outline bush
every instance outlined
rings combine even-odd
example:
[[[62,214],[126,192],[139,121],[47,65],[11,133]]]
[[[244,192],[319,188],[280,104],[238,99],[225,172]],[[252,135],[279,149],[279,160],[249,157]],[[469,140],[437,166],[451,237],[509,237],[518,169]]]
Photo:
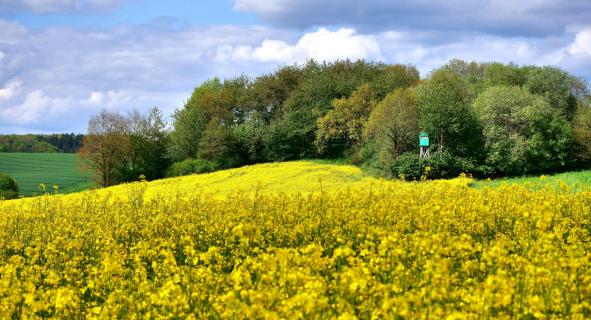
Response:
[[[432,178],[450,178],[457,177],[464,171],[456,165],[456,159],[448,152],[445,151],[441,152],[433,152],[430,158],[426,159],[423,159],[425,163],[424,166],[430,166],[429,177]]]
[[[430,179],[442,179],[459,177],[461,173],[473,174],[478,176],[485,175],[489,172],[488,168],[477,166],[471,159],[455,157],[450,153],[446,151],[434,151],[429,158],[420,158],[418,153],[414,152],[410,152],[404,153],[396,159],[394,161],[391,168],[391,174],[398,177],[403,177],[408,180],[419,180],[424,176]],[[430,169],[426,170],[427,166]]]
[[[214,171],[218,169],[219,165],[214,162],[202,159],[188,159],[179,162],[173,163],[168,169],[166,175],[168,177],[184,176],[185,175],[205,173]]]
[[[11,177],[5,174],[0,174],[0,199],[7,199],[5,200],[18,198],[19,189],[18,185],[15,180]]]
[[[398,177],[402,177],[408,180],[418,180],[423,175],[424,171],[424,161],[420,158],[418,153],[414,152],[407,152],[402,154],[397,158],[393,161],[391,171],[394,176]]]

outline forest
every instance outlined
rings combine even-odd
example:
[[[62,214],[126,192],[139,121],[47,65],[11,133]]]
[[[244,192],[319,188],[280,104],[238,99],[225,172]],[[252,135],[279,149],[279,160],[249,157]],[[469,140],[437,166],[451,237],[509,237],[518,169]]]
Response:
[[[11,152],[34,153],[73,153],[77,152],[81,145],[83,136],[82,134],[66,133],[68,134],[34,134],[18,135],[14,134],[6,135],[0,135],[0,152]]]
[[[182,108],[177,109],[169,125],[156,107],[147,116],[136,112],[126,115],[104,111],[92,118],[79,155],[88,162],[102,186],[137,180],[140,175],[149,180],[163,177],[205,172],[257,163],[316,158],[343,159],[386,177],[409,179],[458,177],[462,172],[480,178],[556,172],[588,167],[591,159],[591,102],[589,86],[584,80],[555,67],[471,62],[452,60],[422,78],[415,66],[350,60],[322,63],[311,60],[304,64],[279,66],[274,72],[253,78],[245,76],[221,80],[213,78],[197,86]],[[418,132],[427,132],[431,138],[430,158],[419,158]],[[100,150],[110,150],[106,158]]]

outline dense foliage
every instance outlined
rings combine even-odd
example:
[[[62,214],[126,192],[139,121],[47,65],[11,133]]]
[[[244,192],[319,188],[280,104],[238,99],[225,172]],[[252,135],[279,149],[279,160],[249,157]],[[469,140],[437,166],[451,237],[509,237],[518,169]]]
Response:
[[[494,63],[482,63],[453,60],[421,80],[416,69],[412,66],[390,65],[360,61],[341,61],[319,64],[313,61],[303,65],[281,67],[274,73],[251,79],[243,77],[221,81],[215,78],[197,87],[185,106],[175,113],[168,153],[174,161],[197,158],[215,162],[230,167],[260,162],[307,158],[323,158],[346,157],[357,163],[376,168],[386,176],[405,176],[411,179],[420,177],[426,166],[433,167],[431,178],[450,177],[460,172],[483,176],[513,175],[557,171],[588,164],[590,157],[589,89],[584,81],[556,68]],[[418,140],[419,131],[427,131],[431,138],[431,159],[418,159]]]
[[[5,200],[18,198],[19,192],[19,187],[15,179],[8,175],[0,173],[0,199],[7,199]]]
[[[530,191],[520,186],[478,190],[467,187],[465,179],[419,183],[392,181],[380,181],[340,183],[339,188],[328,191],[324,188],[312,194],[268,192],[265,187],[276,175],[262,175],[243,180],[253,170],[241,168],[204,176],[183,177],[151,183],[139,182],[76,195],[54,196],[0,202],[0,313],[6,318],[72,318],[105,319],[128,318],[207,319],[585,319],[591,317],[591,249],[589,238],[591,195],[587,192],[574,193],[567,189]],[[211,178],[219,181],[221,174],[233,176],[233,182],[250,191],[244,195],[223,184],[227,197],[217,200],[219,185],[204,183]],[[298,181],[300,172],[287,165],[269,164],[259,173],[266,174],[272,166]],[[310,176],[300,182],[313,190]]]
[[[208,81],[197,87],[185,106],[175,113],[169,149],[173,160],[178,161],[189,158],[202,158],[233,166],[258,162],[294,159],[306,157],[336,157],[352,153],[349,149],[359,149],[365,121],[376,102],[382,99],[394,89],[413,85],[419,82],[418,71],[412,66],[389,65],[359,61],[342,61],[319,64],[313,60],[304,65],[282,67],[272,74],[250,79],[243,77],[221,81],[215,79]]]
[[[38,134],[16,135],[0,135],[0,152],[16,152],[39,153],[53,153],[57,152],[70,153],[76,153],[82,144],[83,135],[71,133],[69,134],[56,134],[44,135]]]
[[[214,171],[220,167],[213,162],[202,159],[187,159],[182,161],[173,163],[168,169],[166,173],[166,177],[171,177],[184,176],[193,174],[197,174],[206,173]]]
[[[206,81],[196,88],[183,107],[174,113],[170,132],[163,121],[141,126],[133,125],[140,114],[123,121],[132,124],[121,130],[124,140],[117,143],[118,148],[111,148],[113,159],[120,148],[124,155],[116,163],[108,183],[103,179],[103,186],[123,181],[134,181],[142,174],[149,179],[162,177],[171,163],[180,162],[168,171],[174,174],[208,171],[192,164],[194,159],[213,163],[215,168],[228,168],[257,163],[307,158],[347,158],[353,163],[370,167],[385,176],[419,179],[427,167],[431,169],[429,178],[449,178],[463,172],[482,177],[545,173],[589,166],[591,162],[591,99],[587,83],[557,68],[495,63],[482,63],[453,60],[421,80],[415,67],[349,60],[326,63],[318,63],[312,60],[302,65],[284,66],[272,73],[253,78],[244,76],[222,80],[216,78]],[[422,131],[428,132],[431,142],[429,159],[419,159],[418,134]],[[89,131],[88,144],[96,136]]]
[[[474,106],[480,117],[484,130],[487,152],[487,164],[494,168],[500,173],[508,175],[514,175],[526,172],[547,171],[564,167],[568,162],[573,160],[572,154],[574,143],[573,128],[568,122],[557,110],[553,110],[543,97],[532,94],[525,89],[520,87],[493,86],[488,88],[476,99]]]

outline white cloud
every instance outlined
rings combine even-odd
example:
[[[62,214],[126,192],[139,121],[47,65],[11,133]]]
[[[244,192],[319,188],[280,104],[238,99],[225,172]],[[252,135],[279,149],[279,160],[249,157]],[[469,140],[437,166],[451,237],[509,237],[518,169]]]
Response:
[[[254,75],[274,69],[275,65],[264,66],[259,63],[219,65],[214,62],[217,48],[225,44],[236,46],[258,43],[275,35],[283,38],[290,33],[259,27],[239,27],[227,26],[198,28],[193,27],[171,30],[164,30],[149,26],[125,26],[112,28],[83,30],[68,28],[27,29],[16,23],[6,23],[10,28],[0,29],[0,50],[4,56],[0,64],[0,132],[26,128],[39,132],[84,131],[88,118],[104,108],[125,112],[135,108],[143,112],[156,105],[166,114],[171,114],[174,109],[182,106],[183,101],[189,97],[193,88],[203,81],[215,75],[223,78],[245,74]],[[20,82],[9,82],[14,78]]]
[[[0,101],[4,100],[8,100],[15,96],[19,91],[20,89],[21,83],[20,81],[15,79],[8,82],[5,87],[1,88],[0,89]],[[1,54],[0,57],[1,59]]]
[[[98,107],[108,109],[116,109],[121,106],[125,106],[138,100],[134,95],[128,92],[124,91],[120,91],[108,90],[109,91],[100,92],[94,91],[90,94],[89,98],[83,101],[85,105],[86,104],[94,107]]]
[[[43,92],[39,90],[35,90],[35,91],[28,93],[23,103],[6,109],[2,111],[2,116],[7,119],[11,119],[11,124],[28,124],[37,123],[44,113],[47,114],[51,110],[45,110],[53,105],[53,101],[46,97]]]
[[[19,103],[4,108],[0,108],[0,127],[15,128],[32,127],[33,131],[53,131],[55,127],[66,126],[70,127],[64,131],[83,131],[89,117],[95,113],[102,109],[112,110],[123,112],[130,111],[135,103],[145,103],[149,102],[144,98],[144,93],[119,91],[92,92],[89,96],[77,98],[70,96],[61,97],[51,96],[47,94],[42,90],[34,90],[25,94],[23,100]],[[153,96],[147,95],[146,98],[153,98]]]
[[[573,29],[559,37],[536,38],[499,36],[443,31],[416,31],[395,29],[380,33],[361,33],[351,28],[331,29],[321,28],[306,33],[292,30],[253,26],[186,27],[167,29],[150,25],[79,29],[73,28],[42,28],[28,29],[17,23],[0,20],[0,132],[44,132],[85,131],[88,118],[103,108],[125,112],[135,108],[143,112],[156,105],[167,115],[180,106],[190,95],[193,88],[214,75],[223,78],[243,74],[254,76],[274,70],[278,64],[304,61],[310,57],[318,60],[353,59],[361,58],[392,63],[411,63],[416,65],[424,76],[434,68],[442,65],[453,57],[467,60],[513,62],[521,64],[553,64],[591,80],[591,57],[588,50],[588,28]]]
[[[325,28],[321,28],[314,32],[304,34],[295,44],[291,45],[285,41],[265,39],[259,47],[245,46],[223,46],[219,47],[216,57],[219,62],[237,61],[246,62],[250,61],[267,62],[301,62],[311,58],[321,61],[334,61],[340,59],[366,59],[373,60],[381,58],[381,52],[380,47],[374,36],[368,35],[357,35],[354,29],[342,28],[336,31],[331,31]]]
[[[560,67],[579,76],[591,78],[591,59],[580,57],[575,62],[567,50],[573,41],[574,34],[566,34],[561,37],[534,38],[516,37],[504,37],[491,35],[467,34],[453,37],[442,35],[437,32],[416,34],[410,31],[389,31],[378,35],[377,38],[386,61],[391,62],[411,63],[417,66],[424,77],[431,70],[444,64],[451,59],[456,58],[469,61],[473,60],[483,62],[500,62],[507,63],[512,62],[523,65],[551,65]],[[433,39],[445,39],[437,44]]]
[[[285,8],[285,3],[290,2],[289,0],[285,1],[275,0],[235,0],[234,3],[234,9],[240,11],[250,11],[270,13],[274,12],[278,12]]]
[[[577,34],[573,43],[569,46],[568,51],[571,54],[575,56],[591,57],[591,27],[581,31]]]
[[[10,21],[0,19],[0,44],[11,44],[21,39],[27,34],[27,29],[23,26],[17,23]],[[0,9],[2,8],[0,5]]]

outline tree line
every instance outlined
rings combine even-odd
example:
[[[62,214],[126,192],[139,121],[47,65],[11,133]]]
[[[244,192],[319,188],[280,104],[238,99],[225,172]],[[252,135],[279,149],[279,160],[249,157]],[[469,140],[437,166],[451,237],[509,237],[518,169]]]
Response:
[[[495,63],[483,63],[452,60],[421,79],[415,66],[346,60],[329,63],[319,63],[313,60],[301,65],[280,66],[275,72],[254,78],[243,76],[223,80],[213,78],[196,87],[191,96],[172,116],[172,122],[169,126],[156,108],[148,116],[135,113],[125,116],[104,111],[91,119],[80,155],[91,163],[103,186],[136,179],[141,173],[148,179],[203,172],[255,163],[310,158],[347,158],[353,163],[371,168],[385,176],[415,179],[423,175],[428,165],[431,178],[454,177],[464,172],[479,176],[505,176],[555,171],[587,166],[591,158],[591,102],[587,82],[558,68]],[[420,131],[427,131],[431,138],[431,157],[419,158],[418,137]]]
[[[76,153],[82,144],[83,134],[67,133],[65,134],[32,134],[18,135],[14,134],[6,135],[0,135],[0,152],[13,152],[36,153]]]

